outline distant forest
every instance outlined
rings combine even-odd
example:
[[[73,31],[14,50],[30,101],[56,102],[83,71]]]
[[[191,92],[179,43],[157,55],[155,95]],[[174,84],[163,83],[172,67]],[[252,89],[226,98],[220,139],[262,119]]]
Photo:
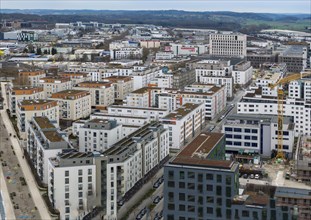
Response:
[[[114,11],[104,10],[102,11],[88,10],[15,10],[3,9],[1,15],[1,19],[8,19],[6,20],[19,19],[25,21],[46,21],[51,24],[58,23],[66,23],[78,21],[86,22],[91,21],[106,23],[137,24],[149,24],[160,25],[166,27],[202,28],[224,30],[238,31],[246,33],[252,33],[257,32],[263,29],[273,28],[288,29],[303,31],[307,31],[307,28],[311,26],[311,16],[304,14],[280,14],[258,13],[246,13],[224,12],[191,12],[174,10],[158,11]]]

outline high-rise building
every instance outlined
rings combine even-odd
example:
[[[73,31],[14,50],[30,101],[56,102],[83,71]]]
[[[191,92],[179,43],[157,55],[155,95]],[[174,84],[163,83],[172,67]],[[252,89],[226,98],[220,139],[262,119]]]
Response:
[[[247,35],[242,34],[238,33],[227,32],[224,32],[220,33],[210,34],[209,45],[209,50],[211,55],[223,56],[228,57],[242,57],[246,56],[246,49]]]

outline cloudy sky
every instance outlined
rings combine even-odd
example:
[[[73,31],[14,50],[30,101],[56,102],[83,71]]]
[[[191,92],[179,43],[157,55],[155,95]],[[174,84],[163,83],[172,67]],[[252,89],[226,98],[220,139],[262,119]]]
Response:
[[[167,10],[172,9],[194,11],[225,11],[248,12],[262,12],[285,13],[311,13],[311,0],[236,0],[202,0],[196,1],[182,0],[178,1],[172,0],[160,0],[156,1],[150,0],[113,0],[115,1],[101,0],[40,0],[31,1],[25,0],[0,0],[0,8],[5,9],[88,9],[107,10],[105,9],[114,10]]]

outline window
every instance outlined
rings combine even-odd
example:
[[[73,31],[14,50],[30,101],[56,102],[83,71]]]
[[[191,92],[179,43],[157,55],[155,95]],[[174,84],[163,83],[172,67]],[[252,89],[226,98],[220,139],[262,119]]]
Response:
[[[69,171],[65,171],[65,177],[68,177],[69,175]]]
[[[198,174],[198,182],[202,182],[203,180],[203,174]]]
[[[226,206],[227,208],[231,208],[231,199],[227,199],[226,202]]]
[[[69,193],[65,193],[65,199],[69,199]]]
[[[214,203],[214,197],[210,196],[207,196],[206,199],[206,203]]]
[[[175,182],[173,181],[168,181],[168,187],[175,187]]]
[[[66,207],[65,209],[65,213],[70,213],[70,207]]]
[[[241,128],[234,128],[234,132],[241,132],[242,131]]]
[[[185,183],[183,182],[179,182],[179,188],[180,188],[184,189],[185,187]]]
[[[92,182],[92,176],[88,176],[88,182]]]
[[[257,140],[257,136],[252,136],[252,140]]]
[[[92,175],[92,169],[88,169],[88,175]]]
[[[217,198],[217,204],[218,206],[222,206],[222,199],[221,198]]]
[[[216,194],[220,196],[222,195],[222,187],[220,186],[216,186]]]
[[[180,179],[184,179],[185,178],[185,174],[184,171],[180,171],[179,174]]]
[[[83,171],[82,170],[78,170],[78,174],[80,177],[83,173],[82,174]]]
[[[228,209],[226,211],[226,217],[227,219],[231,219],[231,211],[232,210]]]
[[[242,213],[242,217],[249,217],[249,211],[243,210]]]
[[[82,177],[78,177],[78,182],[81,183],[83,182],[83,178]]]
[[[65,206],[69,206],[69,200],[65,200]]]
[[[227,127],[226,126],[225,131],[232,131],[232,128]]]
[[[216,216],[218,217],[222,217],[222,215],[221,208],[217,208],[216,211]]]
[[[179,205],[179,211],[185,211],[185,205]]]
[[[231,176],[227,175],[226,176],[226,185],[231,185]]]
[[[211,207],[207,207],[206,213],[207,212],[209,214],[213,214],[213,208]]]
[[[174,204],[170,204],[169,202],[168,206],[168,210],[174,210],[175,209],[175,205]]]
[[[65,178],[65,184],[69,184],[69,178]]]
[[[188,183],[188,187],[186,188],[193,190],[195,189],[195,184],[193,183]]]
[[[174,171],[169,171],[168,174],[169,179],[174,179]]]
[[[179,193],[179,200],[181,201],[185,201],[185,193]]]
[[[250,129],[245,129],[245,131],[244,129],[245,133],[250,133]]]
[[[222,175],[217,175],[217,182],[220,183],[222,182]]]
[[[234,135],[234,138],[237,139],[241,139],[243,137],[240,135]]]
[[[195,206],[188,206],[188,212],[195,212]]]
[[[79,197],[83,197],[83,193],[82,192],[78,192]]]
[[[206,174],[206,180],[213,180],[213,174]]]
[[[194,202],[195,200],[195,196],[191,195],[188,195],[188,199],[187,197],[188,202]]]
[[[188,178],[190,179],[194,179],[195,177],[195,173],[193,172],[188,172]]]
[[[252,129],[252,133],[257,133],[258,132],[257,129]]]
[[[213,191],[213,185],[206,185],[206,191]]]
[[[231,187],[226,187],[226,197],[231,197]]]

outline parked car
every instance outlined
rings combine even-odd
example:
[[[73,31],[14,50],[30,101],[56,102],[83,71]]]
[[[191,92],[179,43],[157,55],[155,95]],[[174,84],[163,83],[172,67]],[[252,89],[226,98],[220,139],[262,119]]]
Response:
[[[125,201],[123,200],[125,199],[121,199],[118,203],[119,206],[123,206]]]
[[[243,176],[244,179],[247,179],[248,177],[247,173],[246,175],[245,173]]]
[[[161,184],[161,183],[157,181],[153,184],[153,188],[158,188]]]
[[[250,177],[250,179],[254,179],[255,175],[254,177],[254,174],[251,174]]]
[[[154,204],[157,204],[161,201],[162,197],[158,196],[157,195],[153,201]]]
[[[260,178],[259,174],[255,174],[255,179],[260,179]]]

